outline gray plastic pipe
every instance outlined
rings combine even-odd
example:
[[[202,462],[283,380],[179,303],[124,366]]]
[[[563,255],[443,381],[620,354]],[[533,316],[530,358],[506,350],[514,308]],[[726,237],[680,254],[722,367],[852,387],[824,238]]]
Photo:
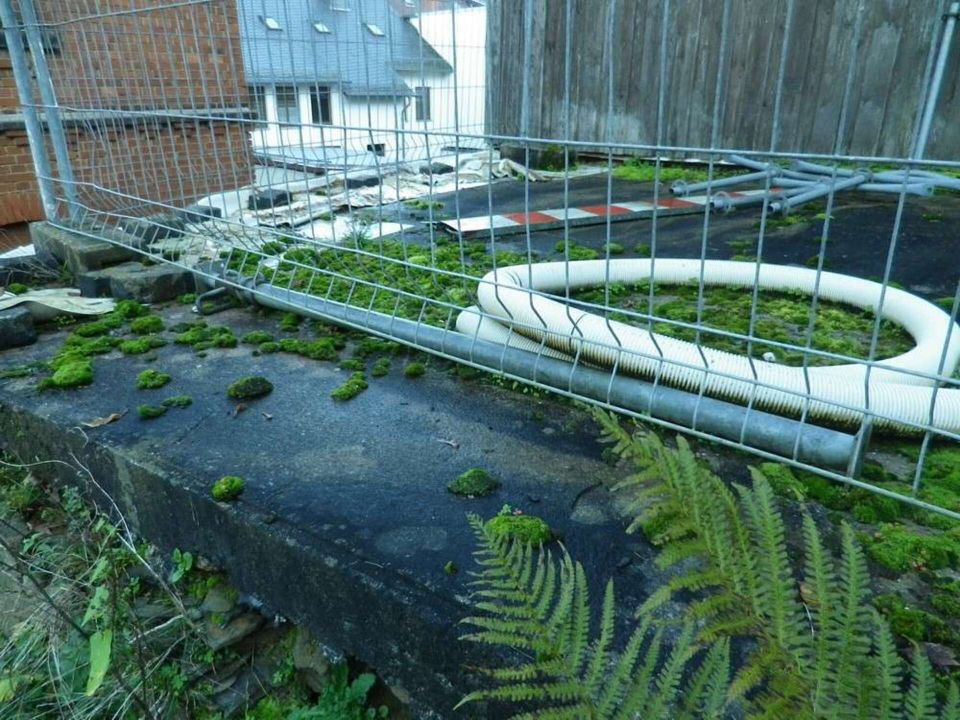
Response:
[[[688,183],[682,180],[677,181],[672,184],[670,189],[672,194],[681,196],[700,191],[729,187],[762,181],[769,177],[777,177],[782,170],[778,167],[772,167],[767,170],[731,177],[695,183]]]
[[[256,286],[253,299],[266,306],[335,322],[339,321],[399,341],[517,377],[523,378],[645,415],[784,457],[793,457],[796,448],[796,460],[807,464],[844,471],[856,475],[866,443],[858,436],[796,421],[743,406],[619,374],[612,377],[610,372],[519,348],[334,302],[264,283]]]
[[[869,172],[860,172],[850,177],[837,180],[833,182],[818,183],[810,186],[806,191],[787,196],[770,204],[769,209],[773,212],[786,212],[799,205],[843,190],[852,189],[862,185],[871,179]]]
[[[937,104],[948,59],[957,18],[960,13],[960,2],[952,2],[945,17],[945,22],[938,57],[926,102],[914,154],[914,158],[923,158]]]

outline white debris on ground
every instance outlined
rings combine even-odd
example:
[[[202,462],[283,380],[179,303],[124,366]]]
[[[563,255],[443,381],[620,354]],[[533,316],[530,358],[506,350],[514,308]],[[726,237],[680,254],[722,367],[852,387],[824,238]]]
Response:
[[[417,163],[371,171],[368,167],[321,176],[280,168],[258,167],[255,185],[201,199],[196,205],[217,208],[222,216],[186,226],[182,237],[160,240],[150,245],[150,250],[188,265],[216,259],[232,249],[255,251],[276,240],[278,231],[288,238],[324,245],[338,245],[360,233],[369,239],[396,234],[416,226],[404,222],[400,209],[379,209],[397,203],[434,197],[494,182],[524,180],[541,182],[564,177],[565,173],[529,169],[494,152],[483,151],[466,154],[437,156],[429,164]],[[249,209],[251,197],[271,191],[281,194],[286,203],[257,210]],[[606,167],[581,167],[566,173],[570,178],[605,173]]]

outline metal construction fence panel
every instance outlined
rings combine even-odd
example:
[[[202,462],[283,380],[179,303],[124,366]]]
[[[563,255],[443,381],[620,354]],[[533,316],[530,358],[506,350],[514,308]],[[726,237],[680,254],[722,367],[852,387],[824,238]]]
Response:
[[[741,27],[738,2],[716,3],[717,26],[691,51],[712,82],[675,86],[678,2],[650,2],[643,36],[628,44],[621,25],[628,3],[523,0],[0,0],[0,17],[47,218],[57,226],[129,246],[148,259],[189,268],[213,290],[230,287],[254,302],[332,321],[536,386],[959,518],[960,511],[924,491],[929,455],[960,440],[960,330],[955,323],[960,302],[955,246],[960,212],[960,161],[927,154],[941,128],[942,88],[955,82],[957,3],[930,3],[921,23],[926,51],[902,60],[915,64],[909,93],[857,50],[827,60],[835,79],[828,106],[797,108],[818,80],[789,62],[806,38],[803,3],[780,2],[764,76],[768,102],[728,106],[728,97],[744,98],[740,45],[760,29]],[[852,135],[863,130],[878,83],[897,122],[909,117],[909,142],[894,157],[851,153]],[[861,475],[864,457],[887,437],[901,438],[914,482],[897,485]],[[654,118],[625,143],[623,127],[637,113],[620,90],[638,63],[644,79],[643,114]],[[828,152],[781,142],[781,126],[808,111]],[[855,3],[833,46],[863,48],[871,4]],[[710,139],[677,143],[673,114],[696,102]],[[765,143],[724,146],[731,119],[770,128]],[[592,64],[595,83],[575,82],[584,63]],[[582,26],[587,5],[597,8],[589,28]],[[508,60],[519,74],[504,77]]]

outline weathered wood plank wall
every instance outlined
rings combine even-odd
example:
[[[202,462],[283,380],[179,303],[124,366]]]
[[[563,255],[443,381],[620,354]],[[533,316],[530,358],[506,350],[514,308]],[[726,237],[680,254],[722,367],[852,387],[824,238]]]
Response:
[[[531,63],[525,68],[524,0],[490,0],[488,18],[488,120],[490,133],[593,142],[656,144],[662,23],[667,22],[665,101],[661,145],[830,153],[837,147],[841,153],[906,157],[911,151],[932,45],[941,33],[946,0],[798,0],[787,23],[788,0],[734,0],[730,4],[727,47],[721,59],[722,0],[671,0],[666,18],[663,0],[532,0]],[[927,158],[960,159],[960,30],[952,50],[927,151]],[[788,24],[790,29],[784,66],[779,131],[772,132],[777,82]],[[524,71],[529,72],[529,133],[520,125]],[[571,15],[570,83],[565,83],[566,16]],[[717,109],[717,80],[721,61],[725,71]],[[847,112],[841,110],[852,62]],[[608,42],[606,27],[613,11],[613,43]],[[608,83],[611,60],[613,65],[612,112]],[[855,30],[858,12],[862,13],[858,42]],[[714,132],[714,114],[720,119]]]

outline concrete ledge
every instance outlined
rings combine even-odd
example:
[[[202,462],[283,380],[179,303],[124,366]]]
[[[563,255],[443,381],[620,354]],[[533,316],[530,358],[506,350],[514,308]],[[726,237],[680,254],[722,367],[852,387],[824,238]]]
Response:
[[[100,269],[112,265],[142,257],[133,250],[104,240],[97,240],[57,227],[47,222],[30,223],[30,235],[35,247],[38,259],[43,262],[55,261],[64,264],[70,272],[76,275],[81,273]]]
[[[344,404],[328,396],[348,375],[334,366],[284,354],[252,356],[250,346],[212,352],[204,359],[181,345],[161,348],[155,361],[111,355],[94,358],[95,384],[82,390],[38,393],[31,377],[0,382],[0,445],[25,460],[77,460],[89,469],[138,532],[167,552],[177,547],[202,554],[227,571],[233,584],[263,600],[266,608],[306,627],[321,642],[376,669],[398,695],[409,699],[413,718],[498,717],[494,709],[477,706],[454,716],[452,707],[479,679],[467,669],[493,661],[485,648],[459,641],[475,541],[465,518],[469,511],[490,518],[506,503],[545,518],[588,569],[596,587],[615,576],[621,607],[628,613],[663,579],[652,563],[653,551],[640,539],[627,536],[602,482],[617,476],[603,461],[584,414],[558,403],[522,397],[485,384],[459,382],[433,360],[426,377],[405,379],[399,358],[386,378],[371,378],[370,389]],[[470,500],[447,493],[445,484],[470,467],[483,467],[504,483],[492,497]],[[274,392],[238,413],[224,391],[230,381],[256,372],[275,384]],[[0,369],[51,356],[62,340],[64,333],[42,336],[36,345],[0,354]],[[136,417],[135,405],[178,394],[190,394],[195,403],[148,422]],[[245,476],[246,489],[238,502],[220,505],[209,497],[210,484],[227,473]],[[250,329],[277,330],[243,310],[230,310],[208,320],[233,327],[238,335]],[[174,380],[162,391],[136,391],[135,376],[147,366],[171,372]],[[63,482],[77,482],[76,469],[52,462],[36,469]],[[122,420],[97,429],[81,427],[83,422],[127,409]],[[180,305],[163,311],[168,324],[196,318]],[[447,575],[443,566],[452,560],[461,572]]]
[[[173,299],[182,294],[195,290],[195,281],[192,273],[172,265],[147,265],[137,262],[127,262],[100,270],[81,273],[76,280],[82,295],[89,297],[98,297],[111,296],[118,299],[133,299],[150,304]]]

